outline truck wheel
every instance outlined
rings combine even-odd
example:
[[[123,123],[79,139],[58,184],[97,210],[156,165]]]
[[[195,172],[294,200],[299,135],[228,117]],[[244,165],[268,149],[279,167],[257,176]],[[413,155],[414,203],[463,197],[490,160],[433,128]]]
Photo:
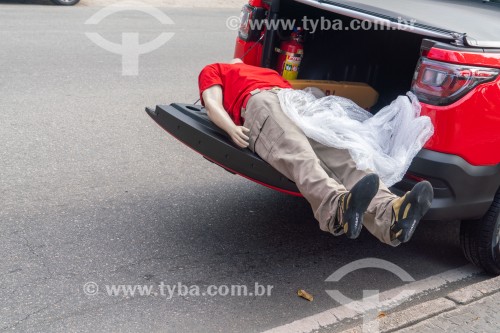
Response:
[[[54,4],[58,5],[67,6],[71,6],[76,4],[81,0],[51,0]]]
[[[482,268],[488,273],[496,275],[500,275],[500,189],[496,195],[490,208],[481,220],[470,220],[461,222],[460,235],[461,246],[465,256],[468,260],[477,266]]]

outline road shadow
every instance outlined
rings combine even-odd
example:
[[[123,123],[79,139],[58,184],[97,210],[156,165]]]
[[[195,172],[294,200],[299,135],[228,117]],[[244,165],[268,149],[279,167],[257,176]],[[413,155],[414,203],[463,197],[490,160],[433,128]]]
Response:
[[[216,257],[225,258],[228,269],[235,273],[246,273],[254,269],[270,276],[280,276],[288,274],[286,270],[301,267],[318,273],[324,270],[332,270],[355,260],[371,257],[376,257],[390,261],[419,276],[427,268],[432,271],[433,267],[454,267],[466,264],[459,247],[459,222],[422,222],[416,232],[412,241],[395,248],[380,242],[365,229],[357,240],[350,240],[345,237],[336,237],[320,230],[317,222],[314,218],[309,205],[303,198],[292,197],[262,188],[234,198],[234,200],[221,200],[215,203],[202,200],[205,196],[192,200],[190,204],[176,208],[176,217],[190,222],[186,227],[189,231],[189,240],[179,238],[179,242],[190,242],[203,250],[201,254],[207,262]],[[172,232],[171,228],[171,211],[157,207],[150,207],[163,223],[157,225],[159,234],[166,232],[162,226],[169,225],[168,232]],[[224,189],[212,189],[212,198],[227,197]],[[239,271],[233,271],[234,267],[239,267]]]

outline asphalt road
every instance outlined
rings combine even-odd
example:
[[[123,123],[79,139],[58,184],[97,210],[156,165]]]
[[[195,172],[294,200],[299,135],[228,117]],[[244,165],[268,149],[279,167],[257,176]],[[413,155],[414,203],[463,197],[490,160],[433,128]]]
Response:
[[[0,330],[35,332],[140,332],[258,332],[320,312],[338,305],[324,290],[333,288],[324,280],[340,267],[358,259],[374,257],[394,262],[418,280],[467,264],[459,249],[457,223],[424,223],[417,231],[413,241],[398,248],[382,245],[364,230],[359,240],[351,241],[320,232],[305,200],[278,193],[228,173],[179,143],[156,125],[144,112],[144,106],[173,102],[194,102],[197,98],[197,74],[204,64],[231,58],[236,34],[225,27],[226,17],[239,14],[239,9],[162,9],[176,24],[164,26],[142,12],[124,12],[110,16],[94,27],[83,23],[99,9],[90,7],[68,8],[9,3],[0,4]],[[161,284],[196,286],[243,284],[273,285],[272,293],[269,297],[175,296],[170,300],[160,295],[126,297],[105,295],[105,285],[156,285]],[[162,47],[140,57],[138,76],[122,76],[121,57],[104,50],[89,40],[84,32],[97,32],[113,42],[121,42],[121,32],[139,32],[141,43],[154,39],[163,31],[175,32],[174,37]],[[405,284],[392,274],[377,268],[351,274],[335,287],[350,297],[360,299],[363,289],[387,290]],[[85,295],[84,284],[94,281],[100,288],[98,295]],[[313,302],[308,302],[295,295],[299,287],[316,296]],[[453,288],[485,278],[481,275],[448,287]]]

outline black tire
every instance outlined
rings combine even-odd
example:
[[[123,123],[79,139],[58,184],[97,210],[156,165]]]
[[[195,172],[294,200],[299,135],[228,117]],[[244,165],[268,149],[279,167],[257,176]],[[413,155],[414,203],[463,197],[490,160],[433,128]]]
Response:
[[[481,220],[469,220],[461,222],[460,235],[460,241],[463,252],[465,256],[470,262],[491,274],[500,275],[500,189],[496,194],[491,206]]]
[[[51,0],[54,4],[64,6],[72,6],[78,3],[81,0]]]

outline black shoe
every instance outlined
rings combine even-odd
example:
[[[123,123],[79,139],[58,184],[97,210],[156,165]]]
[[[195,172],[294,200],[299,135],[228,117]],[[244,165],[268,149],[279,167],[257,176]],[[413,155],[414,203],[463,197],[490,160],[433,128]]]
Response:
[[[422,181],[415,185],[412,190],[393,203],[393,221],[391,227],[391,240],[398,240],[402,243],[408,242],[411,238],[420,220],[430,208],[433,197],[433,189],[431,184],[427,181]]]
[[[375,174],[369,174],[358,181],[350,191],[340,196],[336,217],[336,221],[333,234],[336,235],[345,233],[348,238],[353,239],[357,238],[362,230],[363,222],[363,216],[370,203],[378,191],[379,185],[379,177]]]

